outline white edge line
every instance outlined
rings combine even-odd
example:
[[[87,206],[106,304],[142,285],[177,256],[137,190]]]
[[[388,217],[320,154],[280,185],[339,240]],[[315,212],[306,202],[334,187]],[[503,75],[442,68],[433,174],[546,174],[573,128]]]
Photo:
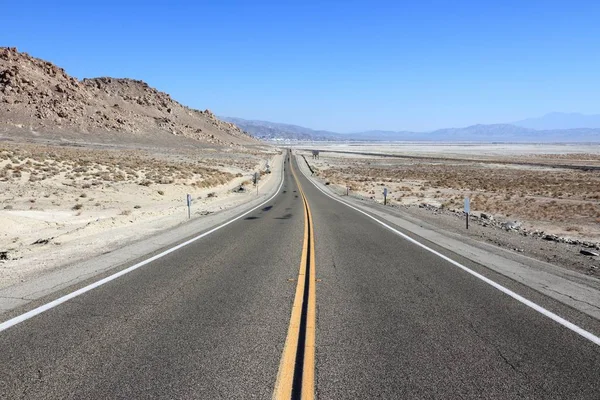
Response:
[[[600,338],[588,331],[570,322],[556,314],[529,300],[488,278],[478,273],[442,254],[432,249],[403,233],[372,216],[366,212],[354,206],[327,193],[316,184],[313,180],[309,178],[303,170],[299,168],[304,176],[321,192],[332,199],[345,205],[350,208],[363,214],[383,226],[405,239],[452,264],[506,294],[518,301],[560,324],[583,337],[600,346]]]
[[[145,260],[91,284],[29,311],[4,322],[0,323],[0,332],[27,320],[42,313],[85,293],[116,279],[143,266],[163,257],[188,245],[204,237],[209,235],[249,214],[274,199],[280,192],[284,182],[284,172],[282,166],[281,180],[280,184],[275,194],[255,207],[232,219],[210,230],[187,241],[166,250]]]

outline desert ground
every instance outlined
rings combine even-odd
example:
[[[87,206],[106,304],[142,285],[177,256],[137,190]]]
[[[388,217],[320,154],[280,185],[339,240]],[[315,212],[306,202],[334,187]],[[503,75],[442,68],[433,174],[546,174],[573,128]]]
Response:
[[[130,242],[184,222],[188,219],[186,200],[187,193],[192,196],[192,218],[200,218],[204,215],[243,203],[256,193],[251,181],[254,171],[262,172],[261,185],[271,178],[266,172],[267,163],[273,165],[281,154],[271,147],[241,148],[217,151],[209,147],[183,148],[147,148],[143,150],[107,146],[103,147],[0,142],[0,287],[23,281],[33,274],[71,263],[120,247]]]
[[[219,120],[211,111],[190,108],[144,82],[126,78],[96,77],[81,80],[68,74],[63,68],[12,47],[0,47],[0,288],[27,280],[34,275],[120,248],[131,242],[171,228],[188,220],[187,195],[192,195],[192,218],[200,218],[204,215],[247,202],[253,194],[251,178],[254,172],[266,172],[267,162],[276,163],[280,151],[257,140],[230,123]],[[274,180],[268,173],[258,187]]]
[[[594,274],[598,271],[597,256],[582,257],[580,250],[595,252],[600,248],[600,145],[584,144],[572,145],[550,144],[546,145],[474,144],[465,145],[445,144],[391,144],[385,145],[314,144],[299,146],[318,178],[326,182],[339,194],[348,194],[370,201],[383,202],[383,188],[388,190],[388,205],[398,207],[418,217],[457,230],[464,229],[463,214],[465,197],[470,197],[473,223],[491,229],[518,236],[518,242],[504,238],[491,238],[488,232],[486,240],[512,247],[517,251],[527,252],[527,238],[540,239],[543,243],[533,251],[532,244],[529,252],[536,257]],[[310,147],[321,150],[318,159],[311,156]],[[572,247],[567,254],[558,250],[562,244]]]

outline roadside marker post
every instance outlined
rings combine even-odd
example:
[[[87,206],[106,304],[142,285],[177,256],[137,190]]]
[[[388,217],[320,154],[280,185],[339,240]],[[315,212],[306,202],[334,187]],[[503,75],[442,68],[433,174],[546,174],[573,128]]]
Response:
[[[256,187],[257,193],[258,196],[258,182],[260,178],[260,176],[259,172],[255,172],[253,178],[253,182]]]
[[[346,196],[349,196],[349,186],[346,187],[347,191]]]
[[[466,197],[464,201],[464,211],[466,215],[466,228],[468,231],[469,227],[469,223],[470,205],[470,198],[468,197]]]
[[[387,205],[387,196],[388,192],[387,188],[384,188],[383,192],[384,200],[384,205]]]
[[[191,219],[191,208],[192,198],[190,194],[187,194],[187,199],[188,215],[188,219]]]

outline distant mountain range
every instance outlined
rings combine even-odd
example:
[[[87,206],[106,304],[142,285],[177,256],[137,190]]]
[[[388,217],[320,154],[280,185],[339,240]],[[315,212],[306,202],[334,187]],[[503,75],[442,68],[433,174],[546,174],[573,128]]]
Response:
[[[522,127],[539,130],[575,129],[580,128],[592,128],[596,129],[600,128],[600,115],[586,115],[578,113],[565,113],[553,112],[540,117],[530,118],[515,122],[512,124]]]
[[[299,126],[287,124],[256,120],[247,120],[239,118],[227,117],[218,117],[222,120],[233,123],[245,131],[258,138],[265,140],[285,139],[292,140],[343,140],[346,135],[327,131],[319,131]]]
[[[481,124],[460,128],[453,128],[441,129],[430,132],[390,131],[381,131],[377,130],[353,133],[339,133],[321,130],[314,130],[300,126],[263,121],[228,117],[218,117],[224,120],[235,124],[245,131],[258,138],[265,140],[332,141],[443,141],[452,142],[456,141],[477,142],[600,142],[600,115],[591,115],[556,113],[551,113],[542,117],[527,119],[510,124]],[[539,126],[547,128],[533,128],[533,126]]]

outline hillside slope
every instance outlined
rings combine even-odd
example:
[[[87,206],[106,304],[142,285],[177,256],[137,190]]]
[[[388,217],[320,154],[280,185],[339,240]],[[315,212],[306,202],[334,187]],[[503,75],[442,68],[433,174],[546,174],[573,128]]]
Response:
[[[65,70],[47,61],[33,57],[14,48],[0,47],[0,132],[15,135],[26,130],[38,134],[64,133],[73,134],[92,134],[96,137],[103,133],[122,134],[135,137],[158,136],[165,138],[176,136],[218,145],[236,145],[257,144],[256,140],[231,123],[219,120],[210,110],[203,111],[195,110],[182,105],[165,93],[158,91],[142,81],[104,77],[79,80],[68,75]]]

